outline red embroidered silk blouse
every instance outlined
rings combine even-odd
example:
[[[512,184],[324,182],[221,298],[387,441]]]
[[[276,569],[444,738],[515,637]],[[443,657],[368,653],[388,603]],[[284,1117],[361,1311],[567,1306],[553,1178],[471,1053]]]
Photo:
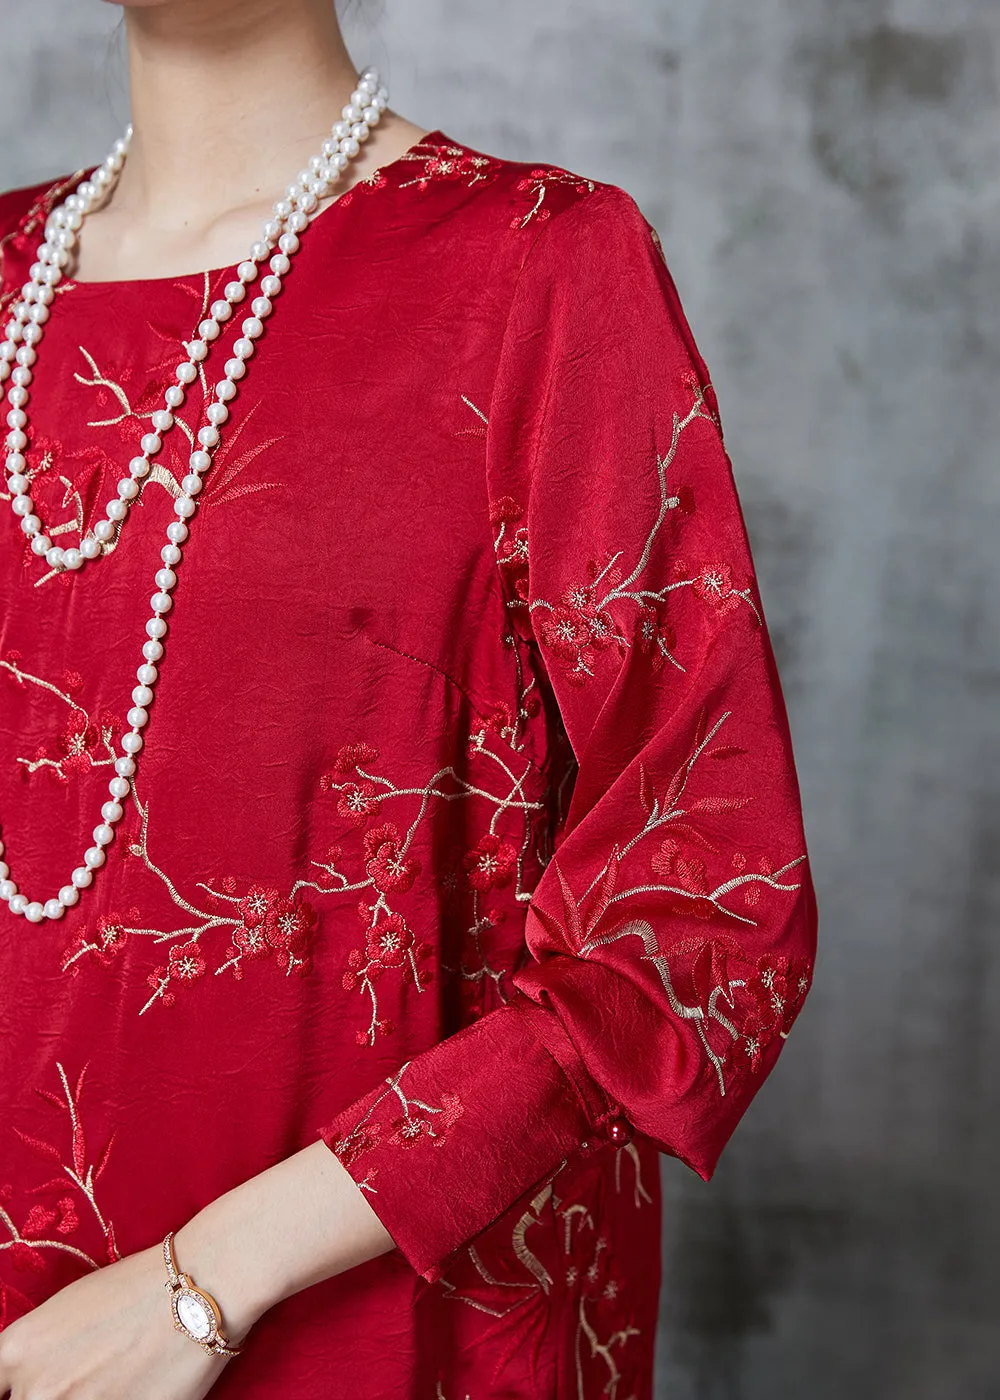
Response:
[[[783,1045],[810,982],[816,922],[785,714],[713,394],[653,231],[625,191],[558,168],[498,160],[436,132],[323,211],[307,233],[224,433],[185,552],[134,795],[95,883],[61,921],[32,925],[0,908],[0,1325],[101,1263],[154,1244],[211,1199],[321,1136],[362,1188],[399,1248],[272,1308],[212,1393],[244,1400],[649,1398],[659,1278],[658,1151],[678,1156],[705,1179]],[[11,875],[31,900],[55,895],[92,840],[135,680],[159,552],[204,406],[242,317],[218,341],[108,559],[61,575],[29,551],[12,513],[0,514],[0,818]],[[100,514],[199,322],[231,271],[60,288],[30,389],[32,491],[50,535],[68,544]],[[24,283],[49,208],[73,181],[0,198],[3,307]]]

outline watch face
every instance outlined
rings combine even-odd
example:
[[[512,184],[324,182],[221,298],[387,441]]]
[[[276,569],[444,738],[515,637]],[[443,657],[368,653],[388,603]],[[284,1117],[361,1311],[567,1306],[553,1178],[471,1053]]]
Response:
[[[196,1294],[183,1289],[176,1297],[175,1308],[178,1319],[188,1332],[199,1341],[209,1340],[214,1330],[214,1319],[207,1303]]]

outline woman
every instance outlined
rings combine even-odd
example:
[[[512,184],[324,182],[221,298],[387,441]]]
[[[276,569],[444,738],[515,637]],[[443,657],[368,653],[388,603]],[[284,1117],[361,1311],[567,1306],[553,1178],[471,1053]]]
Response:
[[[675,1154],[705,1179],[776,1057],[810,983],[816,925],[787,726],[713,395],[652,230],[626,192],[559,168],[505,161],[395,116],[376,74],[356,75],[327,0],[136,0],[127,7],[135,132],[99,168],[0,199],[8,519],[0,562],[0,971],[5,1000],[0,1056],[0,1395],[85,1400],[313,1397],[649,1397],[659,1272],[657,1152]]]

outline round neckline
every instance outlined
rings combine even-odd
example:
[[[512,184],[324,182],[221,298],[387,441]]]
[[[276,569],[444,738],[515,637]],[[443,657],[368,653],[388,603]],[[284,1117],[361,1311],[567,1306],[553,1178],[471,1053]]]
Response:
[[[155,277],[78,281],[72,278],[66,278],[59,290],[67,292],[93,293],[163,288],[173,285],[184,287],[207,281],[212,283],[233,272],[239,263],[231,262],[214,268],[172,275],[164,275]],[[345,199],[356,191],[360,184],[372,181],[377,175],[387,175],[398,170],[417,156],[422,149],[455,144],[440,128],[435,128],[409,146],[397,157],[383,165],[375,167],[370,174],[337,197],[310,221],[310,229],[318,227],[343,206],[347,210],[356,201]],[[89,170],[81,173],[80,182],[88,178]]]

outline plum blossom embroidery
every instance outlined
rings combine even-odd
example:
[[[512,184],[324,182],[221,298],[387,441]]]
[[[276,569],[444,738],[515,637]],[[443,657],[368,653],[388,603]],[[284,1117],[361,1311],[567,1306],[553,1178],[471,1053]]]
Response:
[[[813,969],[807,962],[768,955],[757,961],[729,932],[686,933],[664,949],[650,919],[631,917],[609,927],[609,916],[630,899],[656,894],[660,908],[682,921],[691,919],[706,923],[755,925],[756,919],[736,905],[738,896],[751,911],[765,890],[786,896],[801,889],[792,873],[807,860],[804,854],[776,863],[766,858],[755,871],[739,851],[724,878],[709,875],[707,856],[718,852],[702,820],[749,806],[753,800],[745,795],[696,797],[689,792],[694,774],[710,760],[725,761],[744,752],[736,746],[715,744],[732,714],[724,712],[709,729],[701,720],[689,755],[660,792],[643,765],[640,769],[639,809],[646,814],[641,826],[614,850],[580,898],[561,879],[562,917],[557,920],[539,907],[537,917],[578,957],[587,958],[598,948],[628,937],[640,939],[643,959],[655,967],[674,1015],[693,1024],[723,1096],[728,1081],[759,1068],[762,1052],[775,1037],[786,1038],[808,990]],[[622,870],[630,854],[654,832],[660,835],[659,845],[647,858],[651,879],[644,875],[634,886],[622,885]]]
[[[633,647],[648,655],[655,670],[667,663],[684,672],[683,662],[677,657],[678,638],[666,615],[667,599],[676,591],[689,588],[720,616],[744,605],[759,625],[762,619],[750,585],[736,586],[730,565],[721,561],[702,563],[693,570],[684,561],[675,561],[670,580],[659,588],[643,587],[642,581],[656,538],[673,511],[689,516],[695,509],[694,493],[686,484],[673,488],[667,483],[683,434],[698,420],[707,420],[718,429],[718,419],[709,405],[710,389],[689,378],[693,402],[685,415],[674,412],[670,447],[655,459],[660,499],[658,511],[630,568],[619,551],[603,561],[587,560],[582,577],[565,588],[556,599],[528,598],[530,547],[524,509],[515,498],[504,495],[491,503],[495,556],[513,609],[525,609],[535,617],[536,636],[572,685],[583,686],[594,676],[600,654],[613,650],[622,656]]]
[[[425,1144],[439,1148],[446,1143],[452,1126],[464,1114],[464,1105],[457,1094],[446,1092],[441,1095],[441,1103],[434,1105],[408,1095],[401,1083],[411,1063],[407,1062],[396,1072],[385,1079],[385,1087],[371,1102],[360,1119],[349,1131],[331,1144],[333,1152],[347,1165],[353,1164],[360,1158],[383,1144],[409,1149]],[[374,1166],[360,1184],[361,1188],[377,1194],[374,1184],[379,1169]],[[375,1116],[381,1108],[384,1116]],[[387,1122],[384,1114],[391,1114]]]
[[[469,1244],[437,1285],[448,1298],[495,1319],[483,1336],[495,1344],[497,1359],[492,1378],[497,1381],[512,1359],[526,1357],[534,1377],[541,1343],[554,1313],[568,1305],[575,1324],[573,1395],[579,1400],[594,1396],[620,1396],[627,1376],[629,1345],[642,1334],[615,1306],[623,1284],[615,1269],[607,1237],[598,1230],[591,1200],[581,1194],[578,1181],[568,1180],[565,1196],[560,1189],[565,1170],[565,1162],[546,1180],[513,1225],[508,1242],[491,1230],[483,1240]],[[635,1167],[634,1208],[638,1210],[653,1200],[642,1184],[638,1154],[632,1144],[616,1150],[615,1190],[619,1192],[621,1159],[627,1154]]]
[[[0,1185],[0,1225],[7,1233],[7,1238],[0,1238],[0,1258],[10,1257],[15,1269],[37,1273],[46,1270],[46,1254],[70,1254],[94,1270],[119,1258],[114,1226],[98,1203],[97,1185],[109,1159],[115,1135],[111,1134],[100,1153],[90,1152],[80,1104],[88,1067],[85,1063],[72,1085],[63,1064],[56,1062],[61,1092],[36,1088],[34,1093],[57,1109],[64,1118],[65,1147],[55,1141],[29,1134],[14,1125],[13,1130],[23,1143],[47,1164],[48,1178],[28,1190],[37,1197],[18,1224],[12,1204],[13,1193],[10,1185]],[[12,1284],[0,1282],[0,1329],[8,1322],[10,1310],[25,1311],[31,1304]],[[83,1226],[82,1215],[96,1223],[101,1248],[95,1255],[77,1243]]]
[[[95,720],[73,697],[82,687],[82,677],[76,672],[64,672],[61,686],[37,676],[25,669],[19,652],[9,651],[0,661],[0,673],[5,672],[20,686],[33,685],[48,692],[64,705],[68,712],[62,727],[48,743],[38,747],[31,757],[19,756],[17,760],[28,777],[44,771],[62,784],[67,784],[73,776],[97,767],[111,767],[117,755],[116,740],[124,727],[111,712],[103,712]]]
[[[480,798],[494,806],[489,826],[476,843],[439,876],[447,897],[470,900],[469,957],[456,967],[445,963],[444,970],[460,979],[463,1006],[472,1020],[482,1011],[482,991],[490,981],[500,990],[504,971],[489,964],[483,941],[502,918],[481,908],[480,903],[494,889],[514,883],[520,895],[531,817],[542,805],[525,794],[530,764],[517,776],[511,766],[513,751],[494,744],[510,730],[510,711],[503,706],[474,722],[467,749],[484,767],[476,782],[449,765],[417,788],[398,786],[376,767],[380,754],[376,745],[363,741],[341,745],[330,771],[320,776],[319,789],[333,799],[338,814],[360,838],[364,878],[349,876],[344,869],[345,851],[341,844],[331,849],[326,862],[319,862],[319,889],[365,893],[356,905],[364,940],[349,953],[341,985],[368,998],[369,1025],[355,1034],[359,1044],[373,1045],[378,1035],[392,1033],[396,1024],[380,1010],[379,985],[385,977],[396,977],[420,994],[434,979],[434,945],[420,936],[407,912],[406,898],[422,871],[421,863],[412,853],[412,845],[433,803]],[[508,821],[518,817],[523,828],[520,847],[496,826],[502,816]],[[406,828],[385,818],[391,804],[392,810],[411,811]],[[504,785],[498,790],[490,783],[491,773]]]
[[[433,183],[441,181],[457,182],[469,187],[495,180],[502,166],[498,160],[449,144],[432,145],[429,155],[425,153],[427,142],[401,157],[406,164],[419,164],[422,168],[412,179],[401,181],[400,188],[415,186],[422,192],[427,190]]]
[[[515,216],[511,222],[511,228],[517,231],[524,230],[533,220],[542,222],[550,218],[551,210],[545,203],[550,187],[568,184],[578,196],[594,192],[595,182],[558,167],[534,167],[527,176],[517,182],[516,189],[521,193],[526,193],[531,200],[530,209],[522,216]]]

